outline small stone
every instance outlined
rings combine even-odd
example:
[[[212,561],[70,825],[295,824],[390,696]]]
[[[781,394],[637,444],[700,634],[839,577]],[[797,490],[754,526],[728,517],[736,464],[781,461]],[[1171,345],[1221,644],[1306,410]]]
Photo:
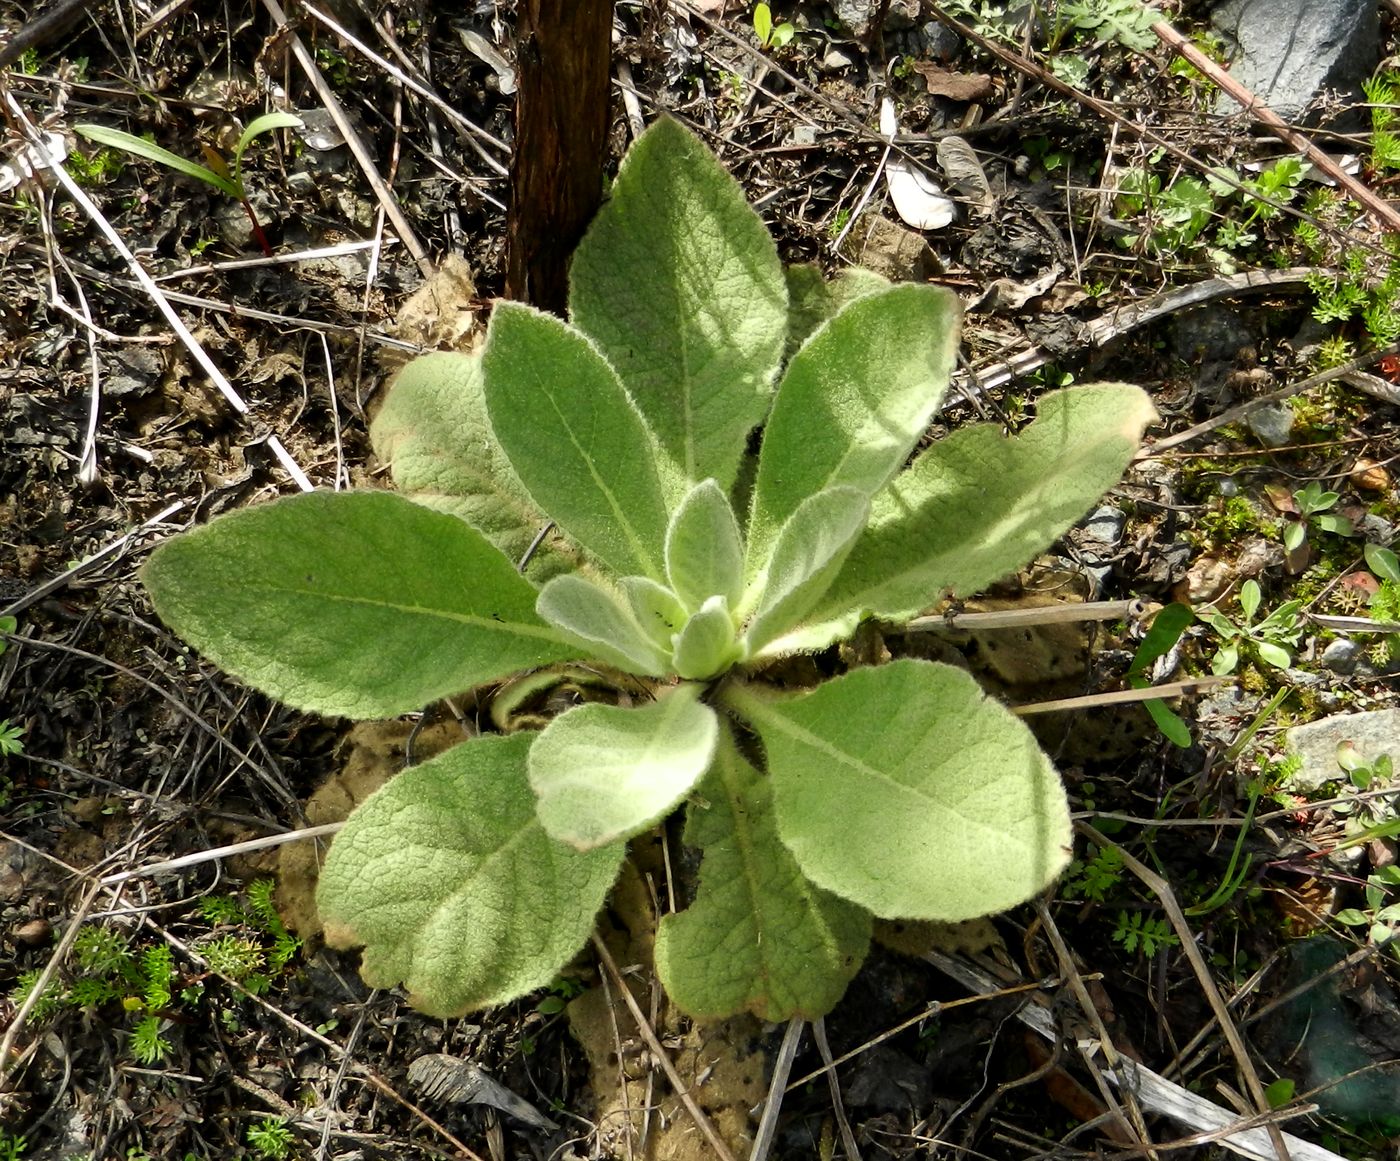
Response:
[[[926,55],[943,63],[948,63],[955,59],[962,50],[963,42],[960,36],[939,22],[933,21],[925,24],[921,30]]]
[[[1186,576],[1173,588],[1173,599],[1193,606],[1211,602],[1222,594],[1235,578],[1235,571],[1228,563],[1217,558],[1206,556],[1195,561],[1188,570]]]
[[[825,72],[837,72],[852,67],[855,62],[851,56],[838,48],[832,47],[827,50],[820,64],[820,68]]]
[[[833,6],[838,21],[857,38],[863,38],[869,33],[872,21],[879,7],[875,0],[836,0]],[[912,27],[919,15],[920,5],[917,0],[890,0],[885,16],[884,31],[889,32]]]
[[[1250,411],[1246,417],[1246,424],[1254,434],[1265,446],[1273,448],[1282,447],[1290,441],[1295,416],[1291,408],[1279,401],[1262,405]]]
[[[1362,647],[1354,641],[1343,639],[1338,639],[1329,643],[1323,651],[1320,660],[1325,668],[1340,675],[1350,675],[1355,669],[1363,653]]]
[[[1109,506],[1101,506],[1089,515],[1079,526],[1083,538],[1107,547],[1115,546],[1121,539],[1126,520],[1125,514],[1116,508]]]
[[[52,931],[51,925],[46,919],[36,918],[15,926],[11,932],[12,937],[16,943],[31,947],[38,947],[50,942]]]
[[[1358,458],[1350,474],[1353,483],[1361,490],[1373,492],[1383,492],[1389,489],[1391,482],[1390,477],[1384,466],[1377,461],[1364,456]]]
[[[1290,728],[1286,734],[1288,746],[1302,757],[1303,765],[1287,782],[1287,789],[1301,793],[1312,793],[1330,782],[1344,783],[1347,775],[1337,761],[1338,746],[1345,742],[1351,743],[1368,764],[1384,754],[1394,757],[1400,750],[1400,709],[1385,709],[1333,716]]]

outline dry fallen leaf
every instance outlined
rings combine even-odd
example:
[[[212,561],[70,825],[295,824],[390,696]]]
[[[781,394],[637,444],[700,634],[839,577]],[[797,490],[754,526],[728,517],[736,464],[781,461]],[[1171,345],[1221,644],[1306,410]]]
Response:
[[[991,75],[960,73],[946,69],[935,63],[927,61],[911,61],[910,66],[924,78],[928,93],[961,102],[975,102],[987,99],[994,95],[995,86]]]

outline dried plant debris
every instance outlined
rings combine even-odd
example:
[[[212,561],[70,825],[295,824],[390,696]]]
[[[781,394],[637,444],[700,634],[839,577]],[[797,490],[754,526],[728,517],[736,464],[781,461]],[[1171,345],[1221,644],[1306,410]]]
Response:
[[[536,1129],[552,1132],[560,1127],[528,1102],[500,1084],[478,1065],[449,1054],[432,1053],[420,1056],[408,1066],[408,1080],[428,1099],[446,1103],[487,1105],[507,1114]]]

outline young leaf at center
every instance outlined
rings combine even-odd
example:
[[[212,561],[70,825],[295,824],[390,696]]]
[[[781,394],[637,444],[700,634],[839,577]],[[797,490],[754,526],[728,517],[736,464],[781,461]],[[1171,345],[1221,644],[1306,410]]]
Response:
[[[501,302],[494,309],[482,358],[487,406],[493,432],[532,499],[567,533],[618,577],[637,574],[665,580],[661,554],[668,518],[656,469],[654,438],[613,370],[584,335],[552,316],[515,303]]]

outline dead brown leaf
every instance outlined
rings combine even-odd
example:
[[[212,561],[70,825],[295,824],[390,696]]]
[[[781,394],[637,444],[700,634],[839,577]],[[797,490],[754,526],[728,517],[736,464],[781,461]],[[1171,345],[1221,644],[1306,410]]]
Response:
[[[928,93],[957,101],[970,102],[985,100],[993,95],[995,87],[991,75],[954,72],[930,61],[913,61],[910,66],[924,78]]]

